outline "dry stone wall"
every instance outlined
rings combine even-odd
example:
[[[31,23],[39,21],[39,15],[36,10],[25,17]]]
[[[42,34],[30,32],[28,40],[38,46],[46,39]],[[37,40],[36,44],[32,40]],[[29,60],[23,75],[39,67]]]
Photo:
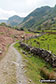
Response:
[[[47,33],[43,33],[38,35],[32,36],[26,39],[27,40],[34,38],[37,38],[42,36]]]
[[[51,64],[52,67],[56,67],[56,56],[50,52],[46,50],[40,48],[36,48],[32,47],[27,44],[20,42],[20,46],[25,49],[25,50],[30,52],[34,54],[32,55],[36,55],[36,58],[38,56],[42,58],[47,62],[50,64]]]

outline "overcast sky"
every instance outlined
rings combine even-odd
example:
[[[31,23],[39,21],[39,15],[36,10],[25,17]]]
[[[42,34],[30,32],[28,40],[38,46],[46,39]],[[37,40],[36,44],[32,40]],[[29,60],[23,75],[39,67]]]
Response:
[[[56,0],[0,0],[0,19],[7,19],[12,16],[14,15],[18,15],[22,17],[25,17],[31,12],[35,9],[42,6],[47,6],[47,5],[52,7],[56,4]]]

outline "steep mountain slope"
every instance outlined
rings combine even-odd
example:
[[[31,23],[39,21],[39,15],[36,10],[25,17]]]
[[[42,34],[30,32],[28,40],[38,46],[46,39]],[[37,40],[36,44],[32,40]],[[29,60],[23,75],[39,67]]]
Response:
[[[50,25],[51,25],[55,23],[56,21],[55,16],[56,18],[56,6],[51,8],[52,7],[47,6],[43,6],[45,7],[38,8],[31,13],[26,17],[24,19],[22,23],[22,24],[19,25],[19,27],[27,28],[34,29],[40,29],[45,28],[45,24],[47,28],[48,27],[49,29]]]
[[[10,17],[7,22],[10,26],[16,26],[22,22],[23,20],[24,19],[16,15],[15,15],[11,17]]]

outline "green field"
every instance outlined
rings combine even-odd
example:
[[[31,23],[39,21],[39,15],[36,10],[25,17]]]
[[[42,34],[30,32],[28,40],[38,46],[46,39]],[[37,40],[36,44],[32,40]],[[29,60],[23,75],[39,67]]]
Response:
[[[27,41],[25,41],[26,43],[34,47],[41,48],[48,50],[55,54],[56,54],[56,35],[54,34],[46,34],[42,36],[37,38],[31,39]]]

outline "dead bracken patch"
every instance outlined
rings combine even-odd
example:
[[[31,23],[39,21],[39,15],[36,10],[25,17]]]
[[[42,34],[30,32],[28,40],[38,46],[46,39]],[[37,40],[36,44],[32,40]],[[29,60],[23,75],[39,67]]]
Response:
[[[0,53],[0,59],[1,57],[7,49],[9,46],[11,44],[17,40],[21,40],[23,35],[25,38],[25,39],[32,36],[34,34],[27,34],[23,31],[18,31],[14,29],[3,26],[0,26],[0,51],[3,53]]]

